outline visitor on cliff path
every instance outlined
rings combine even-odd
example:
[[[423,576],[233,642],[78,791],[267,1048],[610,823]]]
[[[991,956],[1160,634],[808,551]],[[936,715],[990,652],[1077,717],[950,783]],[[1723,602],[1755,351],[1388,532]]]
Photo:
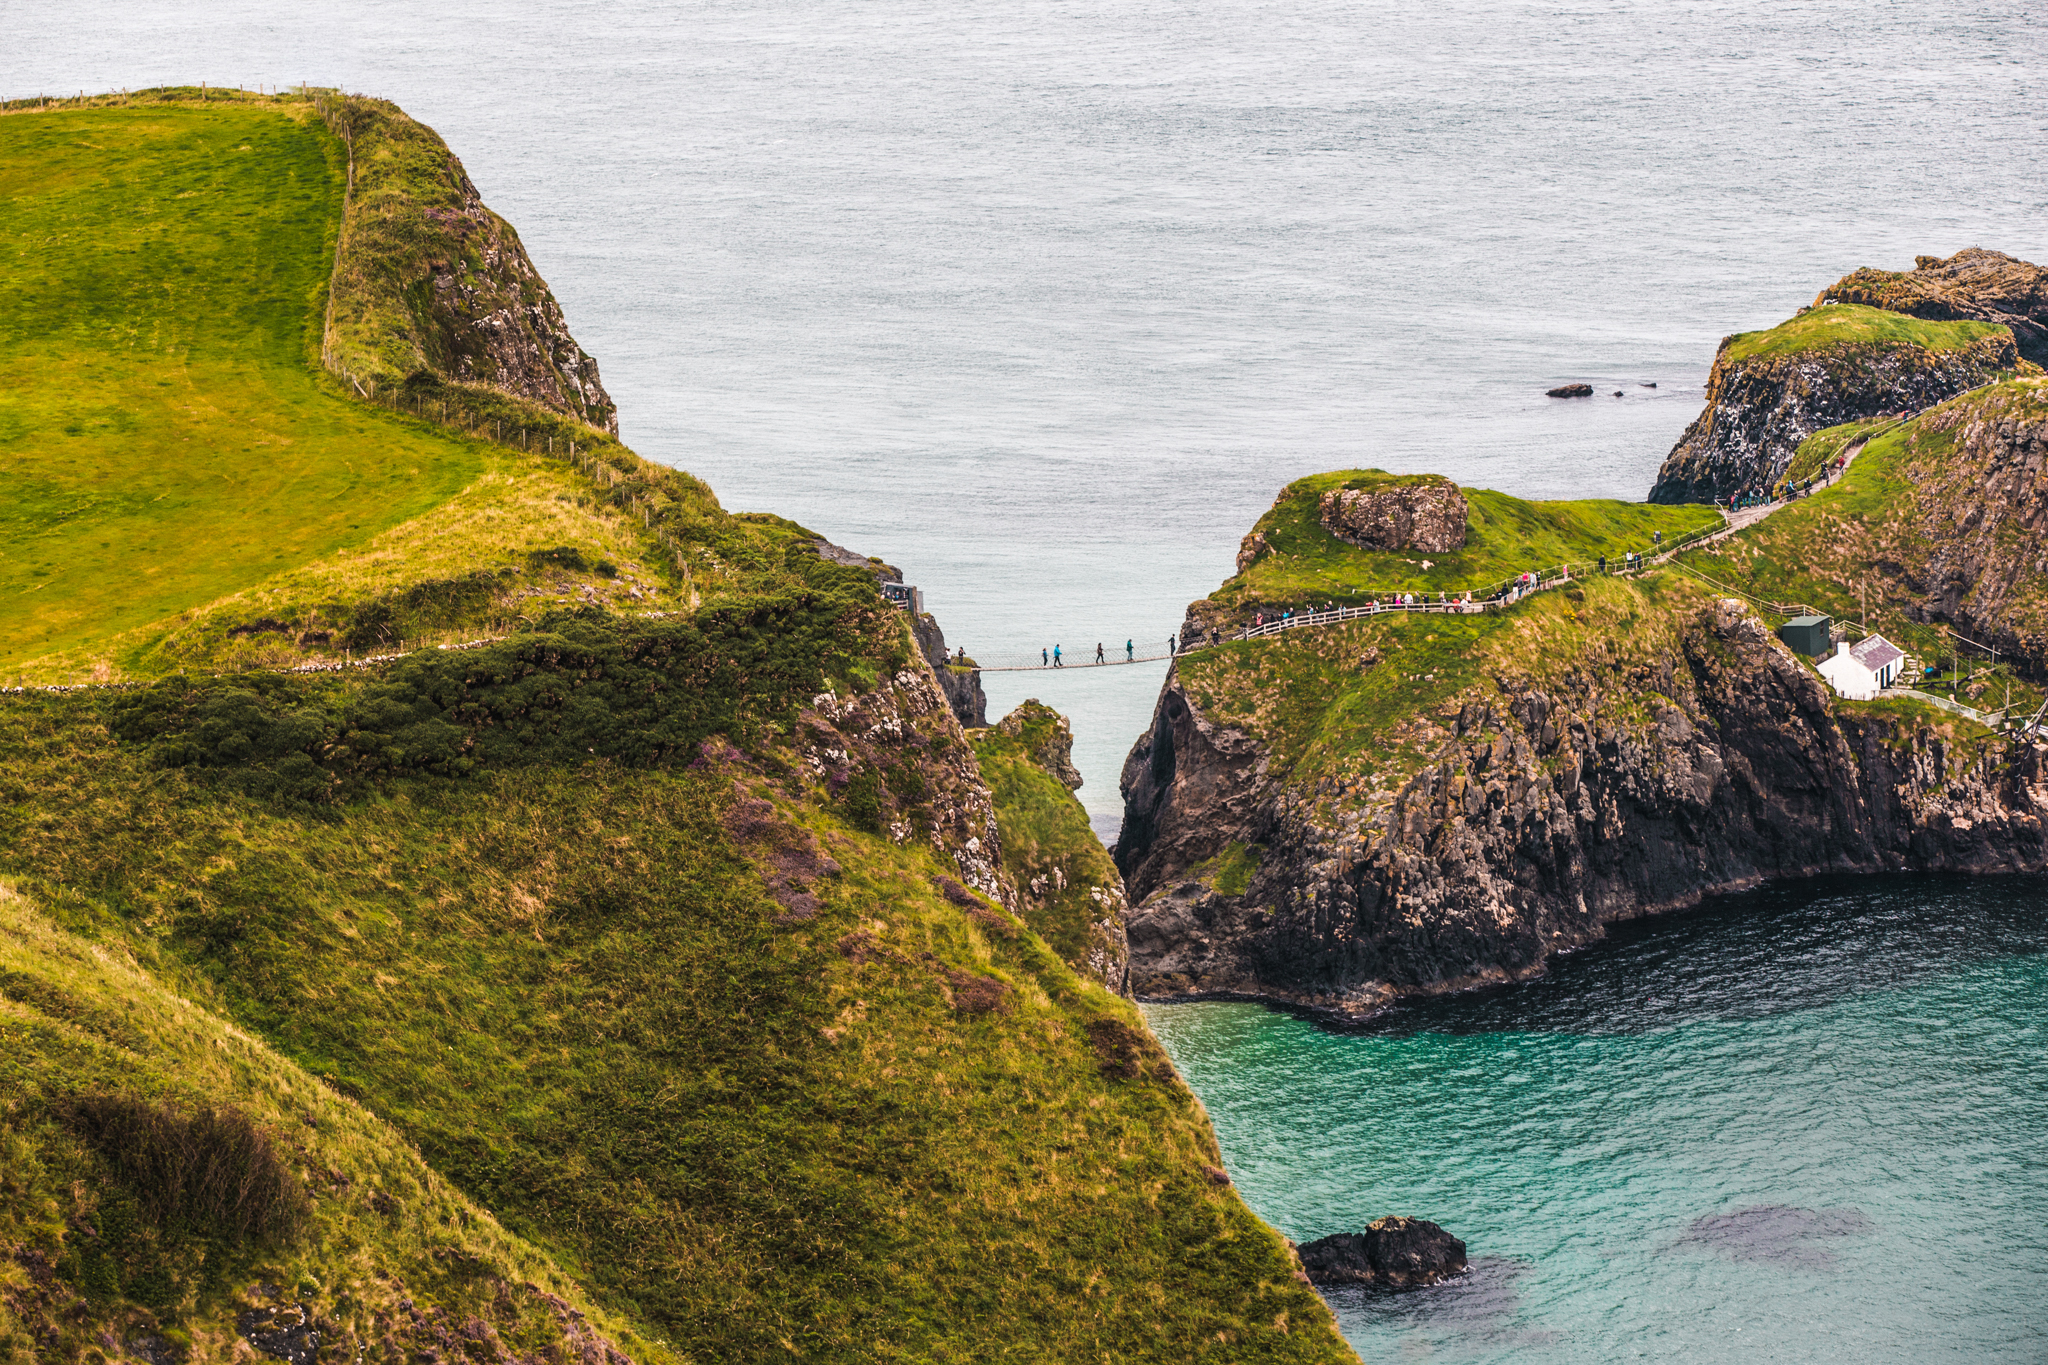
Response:
[[[1176,655],[1178,648],[1178,639],[1176,635],[1170,635],[1167,640],[1170,656]]]

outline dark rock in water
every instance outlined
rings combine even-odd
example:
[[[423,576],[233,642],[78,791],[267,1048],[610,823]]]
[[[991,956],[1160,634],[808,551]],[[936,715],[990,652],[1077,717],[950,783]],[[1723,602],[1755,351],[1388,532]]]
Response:
[[[1617,390],[1611,395],[1617,398],[1621,398],[1625,396],[1624,391]]]
[[[1546,390],[1546,396],[1561,398],[1586,397],[1591,396],[1593,392],[1591,385],[1587,383],[1574,383]]]
[[[1645,383],[1638,383],[1640,388],[1656,389],[1659,385],[1655,382],[1647,382]]]
[[[1809,1269],[1830,1269],[1837,1258],[1820,1242],[1871,1231],[1875,1224],[1856,1209],[1809,1209],[1795,1206],[1761,1205],[1700,1217],[1677,1239],[1676,1246],[1704,1246],[1736,1261]]]
[[[1337,1233],[1297,1247],[1298,1255],[1311,1282],[1320,1285],[1370,1284],[1392,1287],[1411,1287],[1431,1284],[1462,1273],[1467,1267],[1466,1245],[1433,1222],[1391,1215],[1372,1222],[1363,1234]]]

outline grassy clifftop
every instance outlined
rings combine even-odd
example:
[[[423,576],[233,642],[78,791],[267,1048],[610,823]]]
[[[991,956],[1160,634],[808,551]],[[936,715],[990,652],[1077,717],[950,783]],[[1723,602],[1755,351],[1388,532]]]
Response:
[[[486,459],[474,447],[339,401],[307,366],[341,204],[333,141],[305,109],[190,102],[131,109],[90,108],[0,117],[0,454],[0,676],[38,655],[89,650],[119,635],[371,538],[451,498],[483,472]]]
[[[384,337],[403,350],[422,335],[407,271],[430,276],[436,232],[470,243],[502,226],[478,204],[451,226],[441,199],[468,186],[436,137],[382,104],[356,102],[357,193],[344,204],[349,152],[306,99],[201,99],[191,89],[0,115],[9,191],[0,212],[0,450],[0,683],[146,678],[183,668],[278,667],[510,631],[566,604],[605,604],[636,611],[685,610],[754,593],[808,535],[776,518],[730,517],[692,476],[643,461],[608,435],[511,388],[452,378],[358,351],[350,337]],[[342,375],[318,369],[337,237],[365,283],[349,290],[333,351]],[[377,268],[368,247],[424,223],[389,268]]]
[[[1965,350],[1989,338],[2010,338],[2010,330],[1999,324],[1970,320],[1932,321],[1861,304],[1826,304],[1799,314],[1772,328],[1732,335],[1723,342],[1718,359],[1730,363],[1853,347],[1910,346],[1933,352]]]
[[[1490,490],[1462,489],[1468,508],[1465,546],[1445,553],[1372,551],[1341,541],[1321,523],[1320,498],[1332,489],[1373,488],[1400,480],[1373,470],[1350,470],[1307,477],[1286,486],[1246,539],[1247,562],[1211,596],[1196,614],[1240,622],[1255,613],[1326,602],[1355,603],[1392,592],[1453,593],[1488,588],[1515,574],[1651,549],[1657,532],[1667,541],[1716,523],[1719,515],[1710,508],[1656,506],[1608,500],[1533,502]]]
[[[117,134],[273,196],[289,164],[320,181],[286,250],[304,257],[272,309],[276,333],[172,344],[193,316],[139,264],[109,326],[64,333],[64,292],[92,287],[90,244],[31,330],[6,335],[17,375],[7,468],[73,482],[10,527],[9,554],[67,544],[86,490],[119,482],[116,442],[70,451],[48,374],[152,371],[189,387],[148,426],[160,477],[183,490],[182,559],[204,561],[207,535],[255,521],[274,548],[313,510],[347,506],[347,484],[316,484],[391,448],[447,480],[326,541],[148,596],[149,575],[85,555],[71,636],[5,625],[10,671],[65,681],[97,671],[147,686],[0,694],[0,1032],[0,1240],[0,1338],[18,1359],[97,1360],[121,1340],[154,1362],[288,1356],[317,1331],[323,1359],[480,1360],[1347,1360],[1349,1353],[1284,1247],[1228,1186],[1207,1122],[1130,1004],[1064,962],[1011,878],[990,788],[908,634],[865,573],[819,559],[806,529],[773,516],[728,514],[689,476],[651,466],[585,425],[573,460],[479,422],[480,392],[521,431],[563,433],[572,421],[516,394],[439,381],[372,395],[317,369],[320,262],[331,245],[347,157],[304,104],[244,101],[222,110],[174,97],[0,117],[0,144],[31,150],[40,173],[9,204],[17,259],[34,262],[80,194],[118,242],[129,194]],[[311,1218],[242,1240],[170,1212],[78,1113],[162,1102],[174,1136],[223,1111],[277,1152],[279,1180],[310,1200]],[[233,505],[229,442],[190,425],[243,383],[250,416],[310,463],[287,495]],[[177,188],[146,228],[166,253],[221,235],[222,315],[269,295],[232,223],[201,215]],[[503,639],[324,673],[278,669],[461,630]]]
[[[2036,682],[2048,678],[2048,579],[2037,551],[2041,479],[2038,451],[2048,428],[2048,380],[2022,377],[1962,395],[1904,422],[1883,426],[1834,485],[1796,502],[1725,543],[1684,556],[1697,569],[1767,600],[1806,602],[1845,620],[1867,616],[1872,627],[1930,660],[1945,652],[1944,623],[2020,661]],[[1854,438],[1862,432],[1842,427],[1811,438],[1824,452],[1831,436]]]

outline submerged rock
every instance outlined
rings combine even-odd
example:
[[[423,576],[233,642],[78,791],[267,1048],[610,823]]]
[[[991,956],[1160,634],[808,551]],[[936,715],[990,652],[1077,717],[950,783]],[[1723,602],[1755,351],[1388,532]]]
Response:
[[[1822,1242],[1869,1232],[1876,1225],[1856,1208],[1816,1209],[1782,1205],[1758,1205],[1697,1218],[1677,1240],[1676,1246],[1702,1246],[1736,1261],[1810,1269],[1830,1269],[1837,1263],[1834,1255]]]
[[[1546,396],[1560,398],[1591,397],[1593,392],[1592,386],[1588,383],[1574,383],[1553,388],[1546,391]]]
[[[1467,1265],[1465,1244],[1431,1221],[1391,1215],[1374,1221],[1361,1234],[1339,1233],[1297,1247],[1302,1266],[1313,1284],[1324,1285],[1366,1284],[1400,1288],[1428,1285],[1463,1272]]]

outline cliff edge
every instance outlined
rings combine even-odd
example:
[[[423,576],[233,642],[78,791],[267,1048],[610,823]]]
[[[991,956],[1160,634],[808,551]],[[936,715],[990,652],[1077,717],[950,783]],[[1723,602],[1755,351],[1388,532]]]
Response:
[[[1831,304],[1865,305],[1928,320],[1973,320],[2004,326],[2012,332],[2020,355],[2037,365],[2048,365],[2048,270],[2000,252],[1972,247],[1947,258],[1920,255],[1909,272],[1862,267],[1817,294],[1813,307]]]

